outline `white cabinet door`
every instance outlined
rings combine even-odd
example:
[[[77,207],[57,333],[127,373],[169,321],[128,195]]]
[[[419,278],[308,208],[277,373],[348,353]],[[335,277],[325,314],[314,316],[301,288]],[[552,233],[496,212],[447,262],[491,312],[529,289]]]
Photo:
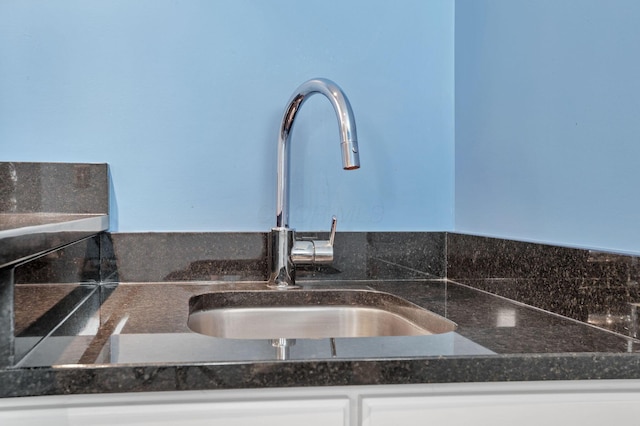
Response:
[[[437,387],[430,393],[419,395],[412,394],[380,396],[363,396],[362,401],[361,421],[363,426],[410,425],[451,426],[517,426],[561,425],[601,426],[605,423],[628,424],[640,424],[640,389],[631,389],[627,386],[619,389],[596,389],[597,382],[593,382],[589,388],[582,389],[578,382],[566,389],[565,383],[556,384],[550,382],[542,386],[533,382],[530,386],[519,384],[493,384],[482,386],[461,386],[453,393],[448,393],[455,388],[446,389],[442,394]]]
[[[140,426],[165,425],[198,426],[213,425],[236,426],[274,425],[293,426],[325,426],[329,425],[346,426],[348,403],[340,400],[299,400],[289,401],[276,401],[217,402],[209,403],[179,403],[160,405],[142,405],[70,408],[68,412],[68,426]]]
[[[155,425],[166,426],[170,425],[191,426],[217,425],[234,426],[276,425],[287,426],[349,426],[349,398],[289,398],[269,397],[269,399],[251,399],[240,395],[230,399],[223,394],[221,399],[203,397],[206,393],[174,393],[170,396],[162,393],[154,394],[129,394],[125,400],[121,395],[87,395],[34,398],[19,398],[18,405],[10,406],[9,401],[0,401],[0,425],[5,426],[42,426],[148,426]]]

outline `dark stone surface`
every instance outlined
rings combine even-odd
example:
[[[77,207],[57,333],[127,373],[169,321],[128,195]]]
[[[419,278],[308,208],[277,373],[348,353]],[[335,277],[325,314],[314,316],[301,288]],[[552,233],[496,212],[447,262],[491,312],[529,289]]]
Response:
[[[385,352],[392,340],[361,340],[364,353],[344,359],[344,342],[337,338],[335,359],[324,353],[288,361],[275,361],[271,352],[265,355],[251,351],[253,342],[234,342],[225,353],[229,339],[217,339],[192,333],[187,326],[189,298],[209,292],[243,289],[253,291],[266,291],[266,233],[191,234],[106,234],[101,237],[100,286],[82,309],[75,310],[52,337],[67,339],[62,351],[55,352],[55,339],[46,339],[15,368],[0,369],[0,396],[275,387],[539,380],[640,379],[640,359],[629,313],[622,328],[610,328],[618,334],[592,326],[599,312],[623,312],[621,308],[636,300],[637,261],[634,257],[456,234],[434,233],[339,233],[336,238],[336,261],[329,267],[299,268],[298,279],[308,291],[336,288],[370,289],[391,293],[457,322],[456,336],[471,341],[492,354],[484,352],[435,356],[417,351],[418,340],[392,341],[414,347],[410,355]],[[139,361],[127,363],[117,357],[124,344],[132,345]],[[217,351],[196,353],[198,345],[212,345]],[[181,337],[197,345],[180,345]],[[57,302],[42,315],[56,310]]]
[[[108,165],[103,164],[0,162],[0,267],[7,267],[27,260],[63,246],[106,230],[108,226],[109,197]]]
[[[93,235],[72,244],[67,245],[60,249],[39,257],[27,263],[15,267],[15,284],[41,284],[62,283],[85,284],[89,283],[98,284],[100,280],[100,259],[101,253],[100,249],[101,237],[97,235]]]
[[[15,362],[18,362],[43,339],[55,331],[54,335],[74,336],[87,332],[86,325],[92,318],[92,314],[99,310],[100,303],[94,303],[92,311],[90,307],[91,303],[87,300],[91,294],[96,291],[97,286],[93,285],[56,284],[52,285],[19,285],[15,287],[16,318],[15,337]],[[81,321],[72,319],[82,317]],[[73,317],[68,316],[74,311]]]
[[[640,301],[640,262],[637,256],[624,255],[483,237],[457,234],[447,234],[448,264],[447,277],[451,280],[574,319],[634,337],[638,334],[638,326],[632,304]]]
[[[389,232],[338,232],[336,236],[334,251],[334,262],[328,266],[296,266],[296,277],[301,280],[373,280],[427,278],[441,278],[445,276],[445,233]],[[328,234],[311,234],[299,233],[296,235],[324,239],[328,238]]]
[[[63,288],[36,294],[18,290],[15,286],[24,283],[72,283],[73,288],[84,282],[92,282],[95,286],[99,281],[99,239],[89,238],[108,228],[109,193],[108,168],[106,164],[24,163],[0,162],[0,367],[11,366],[43,337],[56,328],[69,313],[84,301],[83,297],[71,297],[81,292]],[[52,294],[54,299],[61,295],[60,289],[64,294],[51,309],[49,304]],[[14,296],[18,303],[18,310],[14,306]],[[48,307],[46,311],[42,311],[42,306]],[[34,312],[42,312],[40,317]]]
[[[0,162],[0,213],[37,213],[108,214],[109,209],[108,200],[109,189],[108,176],[108,166],[103,164],[54,163]]]
[[[191,281],[214,281],[218,280],[239,281],[264,280],[267,274],[266,253],[266,234],[262,233],[119,233],[102,235],[102,282],[168,282]]]
[[[476,356],[472,357],[434,357],[423,359],[372,360],[340,360],[186,364],[103,366],[44,367],[6,370],[0,370],[0,397],[41,395],[163,391],[279,387],[435,383],[561,380],[640,379],[640,356],[629,354],[561,354]]]
[[[267,233],[115,233],[102,235],[102,273],[104,282],[169,282],[192,281],[244,281],[267,280]],[[334,261],[331,265],[297,266],[297,277],[299,281],[338,280],[373,280],[427,278],[440,278],[445,276],[445,233],[383,233],[346,232],[336,234]],[[298,237],[328,238],[325,234],[298,233]]]
[[[14,332],[15,326],[14,299],[13,268],[0,269],[0,369],[14,364],[14,357],[15,353],[14,344]]]
[[[50,351],[52,346],[43,344],[22,361],[21,367],[77,364],[83,354],[94,354],[89,363],[102,362],[112,366],[119,363],[152,361],[158,363],[193,362],[240,362],[249,360],[264,361],[275,359],[275,352],[271,349],[260,352],[261,348],[271,348],[270,342],[260,343],[252,339],[236,341],[232,346],[228,340],[194,334],[187,326],[189,313],[224,299],[229,306],[239,304],[254,306],[261,304],[294,306],[304,301],[316,303],[332,293],[343,293],[340,304],[363,306],[374,304],[398,313],[412,306],[406,302],[394,302],[393,294],[457,323],[455,335],[444,336],[440,339],[429,336],[424,341],[412,336],[387,338],[383,337],[359,338],[352,340],[347,353],[357,353],[359,360],[406,357],[423,357],[437,353],[441,355],[464,355],[492,353],[511,354],[602,352],[617,353],[638,350],[633,340],[575,321],[557,316],[467,287],[442,280],[418,280],[399,283],[383,281],[358,282],[354,284],[348,281],[310,283],[301,290],[281,291],[269,290],[263,282],[229,283],[165,283],[121,284],[117,286],[101,286],[101,296],[93,297],[93,309],[77,311],[62,324],[61,330],[83,330],[83,337],[71,340],[64,352]],[[336,340],[337,353],[305,351],[303,339],[296,339],[300,358],[309,359],[343,357],[347,342]],[[99,306],[100,325],[90,333],[87,328],[96,312]],[[457,336],[474,342],[476,346],[457,346]],[[406,352],[386,349],[388,345],[407,348]],[[425,347],[423,352],[418,348],[429,342],[441,349]],[[367,290],[378,290],[389,294],[368,293]],[[107,358],[98,356],[105,350],[110,354]],[[108,339],[117,330],[116,342]],[[118,347],[107,347],[114,342]]]
[[[93,236],[65,246],[61,249],[52,251],[31,261],[14,267],[15,321],[15,353],[14,362],[20,361],[24,355],[57,327],[64,331],[64,319],[80,305],[86,302],[86,298],[98,286],[100,279],[100,236]]]
[[[78,241],[95,235],[107,229],[109,218],[105,215],[64,215],[48,214],[44,216],[38,215],[42,224],[35,226],[23,226],[12,227],[12,219],[7,220],[8,216],[14,217],[22,215],[0,215],[0,221],[4,221],[2,226],[10,228],[0,231],[0,267],[7,267],[26,262],[47,253]]]

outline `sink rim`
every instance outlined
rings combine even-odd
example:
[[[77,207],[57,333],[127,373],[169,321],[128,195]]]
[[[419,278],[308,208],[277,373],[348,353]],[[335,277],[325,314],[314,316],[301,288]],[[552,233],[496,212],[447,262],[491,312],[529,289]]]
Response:
[[[456,323],[440,315],[398,296],[382,291],[363,289],[299,289],[282,291],[276,290],[226,290],[210,292],[192,296],[189,301],[188,328],[194,332],[214,337],[239,339],[306,338],[407,336],[438,334],[455,331],[457,327]],[[351,315],[349,327],[354,330],[373,330],[380,316],[385,316],[390,321],[401,321],[411,326],[377,328],[373,331],[341,331],[335,336],[308,331],[309,335],[302,333],[298,336],[270,334],[267,330],[263,337],[241,330],[234,334],[216,330],[216,326],[205,323],[207,315],[212,318],[208,321],[231,321],[233,315],[254,315],[250,311],[256,309],[267,315],[284,320],[282,310],[303,308],[304,314],[314,318],[313,308],[323,308],[339,312],[338,309],[349,310],[346,315]],[[400,334],[379,334],[383,328],[389,333],[388,328],[409,330],[413,327],[422,330],[421,333],[405,331]],[[282,330],[298,327],[295,322],[288,326],[278,322],[273,326]],[[327,316],[330,327],[345,327],[347,323],[336,325],[332,316]],[[357,322],[369,315],[373,323],[361,325]],[[381,311],[377,313],[362,312],[367,309]],[[233,323],[225,326],[234,329]],[[269,327],[257,322],[262,327]],[[259,315],[253,319],[261,319]]]

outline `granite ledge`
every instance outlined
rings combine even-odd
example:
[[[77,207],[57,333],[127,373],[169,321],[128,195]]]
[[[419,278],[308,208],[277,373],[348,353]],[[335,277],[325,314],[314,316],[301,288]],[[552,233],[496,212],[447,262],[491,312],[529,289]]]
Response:
[[[0,268],[5,268],[30,259],[46,252],[83,239],[107,230],[109,225],[109,216],[105,214],[68,214],[46,213],[18,213],[14,214],[2,213],[0,217]]]

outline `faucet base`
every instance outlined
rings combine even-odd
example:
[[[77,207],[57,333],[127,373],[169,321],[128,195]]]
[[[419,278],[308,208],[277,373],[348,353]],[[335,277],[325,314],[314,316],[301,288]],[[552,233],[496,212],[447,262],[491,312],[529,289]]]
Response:
[[[269,287],[280,289],[286,289],[299,288],[295,283],[295,266],[291,258],[290,254],[294,243],[295,233],[293,229],[285,227],[277,227],[272,229],[269,235],[268,251],[268,257],[270,260],[270,275],[268,283]]]
[[[268,288],[276,290],[285,290],[300,289],[303,287],[296,284],[292,285],[282,284],[274,284],[268,283],[267,286]]]

